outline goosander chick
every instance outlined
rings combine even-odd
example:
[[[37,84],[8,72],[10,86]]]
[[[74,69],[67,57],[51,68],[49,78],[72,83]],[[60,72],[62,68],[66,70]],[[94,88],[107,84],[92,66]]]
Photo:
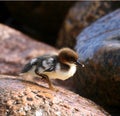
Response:
[[[27,63],[24,67],[21,72],[21,74],[29,74],[35,76],[39,76],[45,78],[46,78],[47,82],[48,82],[49,86],[50,89],[54,89],[54,88],[50,80],[51,79],[56,79],[65,80],[73,76],[75,73],[77,69],[76,65],[77,66],[79,64],[83,67],[85,66],[79,62],[78,61],[78,54],[76,52],[69,48],[64,48],[60,50],[59,49],[58,55],[45,55],[38,57],[34,58]]]

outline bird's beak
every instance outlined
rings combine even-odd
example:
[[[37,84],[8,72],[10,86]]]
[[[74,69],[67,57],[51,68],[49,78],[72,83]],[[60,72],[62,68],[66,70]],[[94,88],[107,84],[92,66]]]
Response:
[[[81,66],[84,67],[85,67],[85,65],[78,61],[76,61],[76,64]]]

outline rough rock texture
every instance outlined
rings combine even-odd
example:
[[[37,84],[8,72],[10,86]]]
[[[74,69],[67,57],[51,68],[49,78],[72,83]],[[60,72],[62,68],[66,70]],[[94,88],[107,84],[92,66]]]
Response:
[[[75,82],[76,84],[77,91],[79,94],[89,98],[93,100],[102,105],[115,106],[120,107],[120,9],[119,9],[105,16],[94,23],[83,31],[77,38],[77,44],[75,48],[79,55],[81,61],[83,61],[86,67],[79,70],[78,69],[78,73],[76,76],[77,78]]]
[[[62,47],[67,46],[71,48],[74,48],[76,41],[76,36],[86,27],[92,23],[99,18],[112,11],[120,6],[120,2],[114,2],[94,1],[90,2],[92,1],[81,1],[83,2],[78,2],[71,8],[70,9],[66,17],[62,27],[59,33],[59,34],[56,46],[57,47],[61,48]],[[116,5],[118,5],[119,3],[119,6]]]
[[[53,48],[46,44],[39,42],[36,41],[31,39],[30,37],[26,36],[20,32],[8,27],[4,25],[0,24],[0,73],[3,74],[10,74],[14,75],[20,72],[25,63],[30,59],[37,56],[47,53],[52,52],[56,52],[57,50]]]
[[[81,97],[80,96],[69,91],[61,88],[60,87],[58,92],[57,92],[49,90],[44,85],[44,87],[40,85],[30,82],[20,80],[16,79],[15,78],[14,76],[0,75],[0,102],[1,112],[0,112],[2,116],[6,115],[13,116],[81,116],[85,115],[85,116],[89,115],[96,116],[106,116],[110,115],[101,108],[89,100]]]
[[[50,44],[54,45],[56,40],[57,34],[61,26],[65,16],[68,10],[74,3],[75,2],[59,1],[46,1],[29,1],[31,2],[23,1],[15,2],[17,1],[12,2],[6,1],[5,0],[4,4],[9,13],[9,15],[11,15],[10,19],[7,19],[9,20],[5,22],[9,25],[15,26],[13,27],[17,29],[18,30],[20,30],[35,38],[39,39],[41,41],[46,42],[49,44]]]
[[[12,29],[6,26],[2,25],[0,25],[0,70],[2,74],[6,74],[13,75],[18,74],[21,69],[24,63],[27,63],[25,62],[33,57],[44,54],[45,53],[54,51],[56,52],[57,50],[47,45],[42,43],[38,43],[38,42],[32,40],[28,37],[19,32]],[[10,99],[13,99],[9,96],[11,95],[12,96],[16,95],[14,93],[16,93],[17,93],[18,89],[24,85],[17,84],[22,82],[20,81],[18,80],[5,79],[4,82],[6,82],[3,84],[7,87],[0,88],[1,90],[0,89],[1,94],[5,95],[6,96],[5,99],[7,99],[7,94],[8,92],[8,97],[10,97]],[[16,109],[15,105],[12,108],[5,105],[3,105],[3,101],[5,100],[1,100],[2,102],[1,104],[0,102],[0,112],[6,112],[6,108],[11,109],[14,107],[16,110],[19,106]],[[13,88],[16,84],[16,87],[14,88],[18,88],[17,91],[13,92],[13,93],[14,94],[9,94],[9,93],[6,88],[12,87],[9,86],[12,86],[12,81],[15,83],[12,88],[14,90]],[[79,80],[71,82],[75,85],[76,85],[79,83],[75,83]],[[13,77],[5,76],[0,76],[0,77],[4,78],[7,77],[11,78]],[[18,97],[20,96],[17,96],[19,100],[17,102],[20,100],[21,102],[22,100]],[[20,110],[20,114],[21,112],[24,114],[23,110]],[[40,82],[40,86],[41,85],[45,83]],[[15,100],[15,104],[18,104],[20,103],[17,103],[16,102],[16,98]],[[71,86],[70,82],[68,85]],[[24,90],[29,91],[29,90],[24,89]],[[5,94],[3,93],[6,91],[7,91]],[[12,111],[10,113],[8,109],[9,115]],[[65,90],[65,94],[67,93]],[[12,101],[12,105],[14,104]],[[75,87],[74,85],[73,90]],[[2,84],[3,82],[3,81],[1,82]],[[49,89],[45,90],[48,91],[48,90]],[[72,96],[72,94],[69,95]],[[2,85],[1,83],[0,86]],[[91,107],[93,106],[88,106]],[[34,111],[34,106],[33,109]],[[76,79],[75,77],[74,79]],[[27,83],[29,83],[28,81]],[[20,94],[22,94],[21,92]],[[11,100],[10,101],[11,104]],[[61,96],[60,97],[61,99]],[[5,103],[6,105],[6,102]]]

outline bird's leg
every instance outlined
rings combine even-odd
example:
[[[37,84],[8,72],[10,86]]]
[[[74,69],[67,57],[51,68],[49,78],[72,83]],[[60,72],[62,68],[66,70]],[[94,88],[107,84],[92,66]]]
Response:
[[[42,76],[39,74],[37,67],[35,70],[36,75]]]
[[[47,75],[43,75],[43,77],[45,77],[49,86],[50,89],[53,90],[55,89],[48,76]]]
[[[38,75],[44,77],[42,78],[46,78],[48,84],[50,89],[53,90],[58,90],[55,88],[54,87],[50,80],[48,76],[43,74],[39,74],[38,70],[35,70],[35,73]]]

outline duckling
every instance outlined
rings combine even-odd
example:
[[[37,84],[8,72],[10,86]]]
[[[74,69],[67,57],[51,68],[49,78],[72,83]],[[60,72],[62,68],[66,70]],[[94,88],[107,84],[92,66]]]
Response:
[[[78,54],[76,52],[69,48],[63,48],[61,49],[60,49],[57,55],[45,55],[38,57],[34,58],[27,63],[24,67],[21,72],[22,75],[27,74],[34,75],[32,76],[37,76],[41,77],[46,78],[47,81],[50,89],[54,90],[55,89],[53,85],[50,80],[52,79],[56,79],[65,80],[73,76],[75,73],[77,69],[76,65],[81,65],[83,67],[85,66],[79,62],[78,61]]]

